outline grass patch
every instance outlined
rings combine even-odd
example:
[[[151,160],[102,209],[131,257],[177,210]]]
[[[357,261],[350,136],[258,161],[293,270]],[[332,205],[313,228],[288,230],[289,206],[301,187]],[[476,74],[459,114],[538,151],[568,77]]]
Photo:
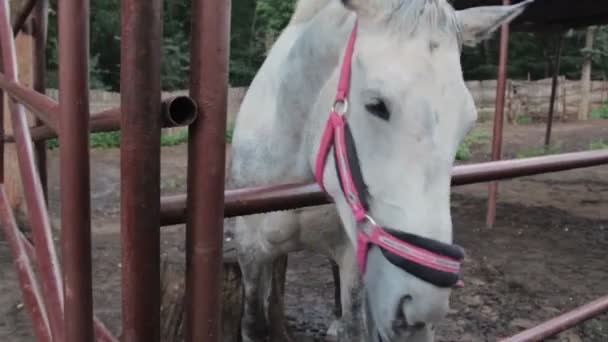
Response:
[[[232,142],[234,131],[234,125],[230,126],[232,127],[228,127],[225,135],[226,139],[226,142],[229,144],[233,143]]]
[[[601,107],[593,110],[590,114],[590,117],[593,119],[608,119],[608,104],[606,104]]]
[[[456,154],[456,160],[462,161],[466,161],[470,158],[472,153],[470,149],[474,146],[487,144],[489,141],[489,134],[484,131],[480,129],[473,129],[464,139],[464,141],[460,144]]]
[[[89,144],[91,148],[106,149],[112,148],[116,148],[120,147],[120,132],[100,132],[96,133],[91,133],[89,139]],[[58,138],[55,138],[47,140],[47,149],[52,150],[59,148],[59,142]]]
[[[90,133],[90,148],[95,149],[103,149],[120,148],[120,132],[116,131],[117,132],[106,132]],[[184,129],[172,134],[165,133],[161,135],[161,146],[174,146],[186,143],[188,140],[188,129]],[[59,142],[57,138],[47,140],[47,149],[52,150],[59,148]],[[233,127],[230,127],[226,133],[226,139],[229,144],[232,141]]]
[[[537,147],[532,147],[522,150],[517,154],[517,158],[527,158],[541,156],[550,155],[560,153],[561,149],[561,145],[557,144],[558,145],[550,145],[546,148],[545,146]]]
[[[594,150],[599,150],[608,149],[608,140],[600,139],[599,140],[591,142],[589,146],[589,149]]]
[[[533,123],[532,117],[528,116],[518,116],[515,121],[516,121],[517,124],[522,125],[528,125]]]

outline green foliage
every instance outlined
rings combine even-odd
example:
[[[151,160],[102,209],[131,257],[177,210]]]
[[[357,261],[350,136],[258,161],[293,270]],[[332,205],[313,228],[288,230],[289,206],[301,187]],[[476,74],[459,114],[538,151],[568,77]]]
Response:
[[[462,145],[459,145],[456,155],[456,160],[463,161],[465,161],[469,159],[471,155],[471,151],[469,146],[465,144],[460,144]]]
[[[480,129],[474,129],[465,137],[463,141],[459,146],[456,155],[456,160],[465,161],[470,158],[472,153],[471,150],[472,146],[484,145],[489,142],[489,135],[484,131]]]
[[[608,149],[608,140],[602,139],[597,140],[590,143],[589,148],[589,149],[594,150],[599,150]]]
[[[94,149],[99,149],[120,148],[120,132],[99,132],[90,134],[90,147]],[[170,134],[166,133],[161,133],[161,146],[174,146],[183,144],[188,141],[188,128],[179,130],[175,133]],[[59,143],[57,138],[47,140],[47,148],[51,150],[59,148]],[[229,127],[226,132],[226,140],[228,144],[231,143],[234,127]]]
[[[120,147],[120,132],[100,132],[96,133],[90,133],[89,143],[91,148],[105,149],[112,148],[116,148]],[[59,142],[57,138],[47,140],[47,149],[51,150],[59,148]]]
[[[234,130],[234,127],[229,127],[226,132],[225,136],[226,138],[226,142],[229,144],[233,143],[232,142]]]
[[[515,121],[516,121],[517,124],[522,125],[528,125],[532,123],[533,122],[532,117],[528,116],[518,116]]]
[[[527,158],[540,156],[556,154],[560,153],[561,149],[561,144],[552,144],[547,147],[543,146],[539,147],[529,147],[522,150],[517,154],[517,158]]]
[[[234,86],[248,86],[263,61],[267,52],[289,20],[297,0],[233,0],[231,17],[230,56],[230,84]],[[90,47],[91,87],[119,91],[120,49],[120,0],[91,0]],[[168,0],[163,2],[163,29],[162,84],[164,90],[186,89],[189,80],[190,63],[189,58],[190,48],[191,10],[192,0]],[[511,79],[536,79],[549,77],[558,39],[554,33],[536,33],[514,32],[510,34],[508,74]],[[601,26],[597,32],[595,47],[589,51],[584,50],[585,29],[579,29],[565,35],[561,64],[561,74],[571,79],[579,78],[584,55],[591,54],[593,61],[593,78],[608,77],[608,29]],[[464,47],[462,59],[463,71],[466,79],[495,79],[498,63],[499,33],[477,47]],[[48,66],[49,70],[48,87],[57,87],[57,0],[50,0]]]
[[[236,0],[232,12],[233,24],[231,39],[230,82],[235,86],[247,86],[251,81],[264,60],[268,51],[282,30],[288,23],[295,5],[295,0]]]
[[[512,32],[510,35],[508,77],[514,79],[538,79],[551,77],[552,67],[559,40],[555,33],[544,33]],[[465,79],[472,80],[495,79],[497,73],[499,46],[499,34],[494,34],[492,38],[476,47],[464,47],[463,52],[462,62]],[[585,41],[585,29],[580,29],[564,34],[561,58],[560,73],[570,79],[579,79],[581,75],[581,65],[586,52],[583,48]],[[596,48],[592,50],[593,60],[593,79],[600,79],[608,76],[608,27],[601,27],[598,31],[595,43]]]
[[[594,110],[590,113],[590,117],[593,119],[608,119],[608,104],[606,104],[601,107]]]

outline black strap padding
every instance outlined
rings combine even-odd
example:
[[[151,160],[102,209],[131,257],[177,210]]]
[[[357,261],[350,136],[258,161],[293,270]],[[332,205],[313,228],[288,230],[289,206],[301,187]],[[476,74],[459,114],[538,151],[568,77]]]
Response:
[[[464,249],[457,245],[444,243],[437,240],[427,238],[417,235],[388,228],[382,227],[386,232],[399,240],[409,243],[415,246],[431,252],[458,260],[462,260],[464,257]]]

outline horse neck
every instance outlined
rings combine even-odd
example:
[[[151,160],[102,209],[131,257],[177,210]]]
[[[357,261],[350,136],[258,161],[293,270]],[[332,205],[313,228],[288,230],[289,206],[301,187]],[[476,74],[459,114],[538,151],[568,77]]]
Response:
[[[243,108],[237,119],[244,129],[235,131],[232,165],[230,186],[252,186],[270,183],[312,180],[312,173],[307,160],[303,127],[307,127],[310,120],[317,120],[327,113],[314,113],[312,109],[324,85],[338,65],[342,51],[354,24],[354,16],[338,2],[334,5],[329,5],[308,22],[299,24],[301,32],[293,42],[287,42],[280,37],[275,44],[293,44],[285,56],[273,55],[273,51],[280,51],[280,49],[272,49],[266,63],[280,66],[263,65],[259,72],[268,74],[258,75],[260,80],[256,85],[255,80],[250,89],[252,105],[243,103]],[[271,111],[256,107],[255,96],[270,96]],[[260,89],[272,89],[272,95],[265,94]],[[261,110],[266,112],[260,116]],[[255,145],[255,151],[250,147]]]

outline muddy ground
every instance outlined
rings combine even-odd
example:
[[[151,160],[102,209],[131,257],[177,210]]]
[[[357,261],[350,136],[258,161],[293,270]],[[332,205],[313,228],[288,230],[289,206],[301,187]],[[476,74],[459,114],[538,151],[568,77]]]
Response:
[[[522,330],[600,296],[608,294],[608,260],[605,252],[608,245],[608,166],[537,176],[501,182],[497,222],[492,230],[485,229],[487,183],[453,188],[453,216],[456,242],[466,247],[465,288],[453,294],[450,314],[439,330],[439,341],[494,341]],[[119,156],[116,150],[96,150],[92,153],[94,292],[95,312],[116,334],[120,334],[120,247],[118,235],[119,175]],[[332,318],[333,284],[327,260],[302,251],[290,257],[287,288],[287,313],[291,327],[311,340],[320,339]],[[0,233],[0,342],[34,341],[27,313],[23,307],[15,273],[4,236]],[[555,124],[554,141],[560,144],[560,153],[588,149],[589,144],[602,138],[608,140],[608,120],[584,123]],[[177,146],[163,149],[163,194],[184,192],[186,146]],[[508,126],[505,133],[505,157],[514,157],[520,152],[541,144],[544,136],[544,126],[538,125]],[[608,341],[608,316],[604,315],[562,334],[551,341]],[[183,269],[183,226],[165,228],[162,235],[163,254],[177,270]],[[49,156],[50,190],[50,208],[54,223],[58,223],[58,154],[54,150]],[[474,147],[469,163],[488,160],[489,145],[481,144]],[[490,124],[479,124],[479,130],[491,132]]]

